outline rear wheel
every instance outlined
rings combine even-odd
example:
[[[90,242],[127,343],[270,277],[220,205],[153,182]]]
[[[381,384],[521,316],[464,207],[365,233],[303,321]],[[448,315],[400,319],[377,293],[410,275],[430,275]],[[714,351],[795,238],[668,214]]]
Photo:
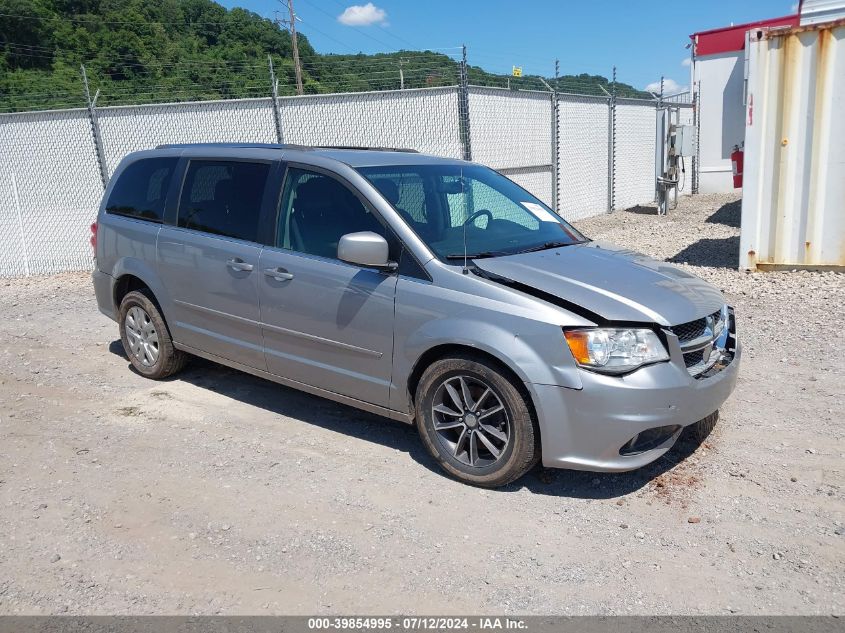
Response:
[[[539,434],[525,396],[507,375],[493,364],[479,358],[456,357],[438,360],[425,370],[421,378],[416,392],[416,420],[423,443],[444,470],[461,481],[484,487],[502,486],[519,478],[535,464],[539,456]]]
[[[187,361],[187,355],[174,347],[165,323],[155,303],[142,291],[133,291],[126,294],[121,303],[119,313],[121,340],[126,354],[135,369],[144,376],[153,379],[165,378],[181,370]]]

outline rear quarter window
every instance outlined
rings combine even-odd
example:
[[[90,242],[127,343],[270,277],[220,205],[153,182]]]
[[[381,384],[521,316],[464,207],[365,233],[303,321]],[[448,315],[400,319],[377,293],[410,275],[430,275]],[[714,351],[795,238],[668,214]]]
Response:
[[[263,194],[270,170],[270,164],[244,161],[220,161],[196,159],[189,163],[182,189],[178,214],[178,226],[211,234],[254,242],[258,240],[259,217]]]
[[[170,180],[178,161],[176,157],[142,159],[132,163],[121,172],[109,196],[106,206],[107,213],[135,218],[159,223],[163,221],[165,202]]]

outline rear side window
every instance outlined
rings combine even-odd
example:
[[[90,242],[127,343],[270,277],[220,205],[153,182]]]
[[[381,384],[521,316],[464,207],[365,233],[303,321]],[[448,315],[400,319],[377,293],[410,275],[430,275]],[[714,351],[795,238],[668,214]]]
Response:
[[[162,223],[167,192],[178,158],[152,158],[139,160],[129,165],[119,176],[110,194],[106,207],[108,213]]]
[[[190,161],[183,185],[178,212],[178,226],[227,237],[250,241],[257,241],[261,202],[270,169],[270,164],[238,161],[199,161]]]

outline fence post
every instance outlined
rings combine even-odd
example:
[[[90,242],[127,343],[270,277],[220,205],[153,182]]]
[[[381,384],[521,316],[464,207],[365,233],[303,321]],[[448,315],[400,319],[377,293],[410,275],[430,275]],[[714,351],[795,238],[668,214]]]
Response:
[[[464,160],[472,161],[470,130],[468,78],[466,45],[462,45],[462,60],[460,65],[459,88],[459,130]]]
[[[700,82],[697,82],[692,85],[694,90],[693,97],[693,107],[694,123],[696,131],[695,145],[695,154],[692,161],[692,183],[691,194],[699,194],[700,153],[700,121],[701,117],[700,108]]]
[[[103,186],[105,190],[109,180],[105,160],[105,155],[98,121],[96,111],[96,101],[99,95],[99,88],[92,99],[91,95],[85,66],[81,64],[81,72],[83,80],[87,106],[96,156]]]
[[[277,143],[282,144],[283,142],[283,138],[281,122],[278,106],[278,81],[275,75],[272,58],[268,53],[269,71],[270,74],[272,107],[277,138]]]
[[[24,268],[25,276],[30,277],[30,269],[28,252],[26,240],[26,235],[18,188],[15,173],[10,167],[11,184],[16,208],[23,256]]]
[[[559,71],[559,60],[555,59],[555,82],[553,88],[551,100],[552,100],[552,172],[552,207],[555,212],[559,214],[559,203],[558,199],[559,179],[559,106],[558,93]]]
[[[615,209],[615,156],[616,134],[616,65],[613,69],[610,98],[608,99],[609,107],[608,157],[608,213],[612,213]]]

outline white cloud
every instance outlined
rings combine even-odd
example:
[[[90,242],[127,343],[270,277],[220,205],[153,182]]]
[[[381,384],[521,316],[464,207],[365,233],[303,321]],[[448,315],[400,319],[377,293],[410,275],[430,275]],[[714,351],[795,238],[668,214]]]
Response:
[[[686,57],[682,59],[681,64],[682,66],[687,67],[691,66],[691,59],[688,57]]]
[[[375,6],[371,1],[364,5],[352,5],[346,8],[341,15],[337,18],[340,23],[350,26],[366,26],[374,24],[386,25],[387,13],[382,9]]]
[[[688,90],[687,86],[678,84],[677,82],[669,78],[664,78],[664,95],[673,95]],[[644,89],[649,92],[659,94],[660,90],[660,81],[658,80],[647,85]]]

